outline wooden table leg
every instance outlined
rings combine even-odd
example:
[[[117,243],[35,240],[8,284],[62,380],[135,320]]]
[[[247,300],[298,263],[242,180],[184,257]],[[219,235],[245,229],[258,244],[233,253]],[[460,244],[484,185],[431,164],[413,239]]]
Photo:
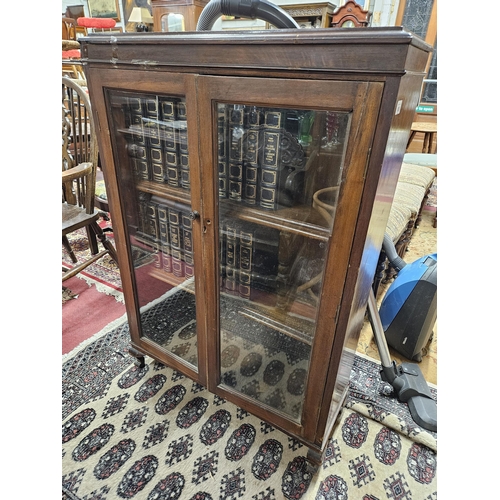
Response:
[[[416,133],[415,131],[411,131],[411,132],[407,145],[406,149],[408,149]]]
[[[434,137],[434,132],[431,132],[429,135],[428,153],[431,154],[432,154],[432,149]]]
[[[422,153],[427,153],[428,146],[429,134],[426,132],[424,132],[424,136],[423,143]]]

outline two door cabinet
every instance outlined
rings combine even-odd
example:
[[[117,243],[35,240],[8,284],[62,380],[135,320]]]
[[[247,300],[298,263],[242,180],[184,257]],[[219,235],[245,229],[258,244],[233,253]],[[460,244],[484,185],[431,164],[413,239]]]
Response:
[[[82,39],[82,58],[88,81],[115,236],[131,338],[130,352],[143,364],[146,355],[168,365],[306,444],[310,460],[317,464],[342,405],[404,151],[419,94],[430,47],[401,28],[278,30],[255,32],[215,32],[94,34]]]

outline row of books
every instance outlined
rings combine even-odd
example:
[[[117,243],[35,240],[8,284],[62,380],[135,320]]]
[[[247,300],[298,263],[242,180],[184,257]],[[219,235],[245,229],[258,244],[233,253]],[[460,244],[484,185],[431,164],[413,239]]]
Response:
[[[158,201],[149,195],[143,194],[139,200],[139,223],[136,238],[151,247],[156,257],[155,263],[156,267],[167,273],[179,278],[183,277],[188,278],[194,276],[194,268],[191,212],[188,206],[175,202],[163,200]]]
[[[275,293],[277,289],[278,270],[279,230],[265,227],[250,223],[227,219],[222,222],[220,234],[220,270],[221,286],[224,292],[248,299],[255,299],[255,293]],[[139,221],[136,238],[151,249],[156,258],[155,266],[165,272],[179,278],[191,278],[194,274],[192,223],[191,212],[188,206],[180,203],[161,199],[147,194],[142,194],[139,200]]]
[[[122,107],[125,117],[127,148],[132,170],[138,180],[147,180],[163,184],[167,184],[172,187],[190,190],[190,180],[186,106],[184,99],[155,96],[135,96],[126,98]]]
[[[263,108],[256,106],[218,104],[218,167],[219,197],[252,205],[258,205],[267,209],[275,209],[279,205],[290,206],[302,200],[306,157],[304,149],[299,141],[301,117],[297,111]]]
[[[271,209],[303,202],[306,155],[301,141],[305,112],[264,108],[253,106],[218,104],[218,148],[217,155],[218,167],[219,197]],[[153,96],[127,97],[123,106],[125,117],[127,148],[132,170],[138,180],[146,180],[168,185],[175,188],[190,189],[190,172],[187,127],[186,105],[184,99]]]
[[[220,249],[220,265],[221,287],[223,292],[243,298],[253,300],[261,293],[274,294],[277,289],[279,239],[279,230],[269,228],[246,222],[242,222],[226,218],[222,223],[219,239]]]

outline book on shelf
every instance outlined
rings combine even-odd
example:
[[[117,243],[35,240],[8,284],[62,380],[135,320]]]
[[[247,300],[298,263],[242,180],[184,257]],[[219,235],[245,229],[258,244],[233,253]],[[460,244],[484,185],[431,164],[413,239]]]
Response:
[[[276,207],[277,201],[277,193],[279,172],[282,168],[281,159],[281,151],[280,147],[281,141],[282,114],[280,111],[266,110],[264,116],[264,125],[262,131],[262,143],[261,166],[259,181],[259,203],[261,207],[272,209]]]
[[[186,278],[194,277],[194,267],[193,248],[192,225],[192,219],[189,213],[185,212],[181,212],[182,234],[183,257],[184,259],[184,273]]]
[[[172,272],[174,276],[179,277],[185,276],[185,265],[183,257],[183,244],[182,219],[182,211],[174,207],[168,207],[168,218],[170,233],[170,241],[172,264]]]
[[[218,169],[219,191],[219,198],[227,198],[228,196],[227,150],[228,139],[227,138],[227,106],[223,104],[218,104],[218,111],[217,123],[218,131],[218,148],[217,152],[218,158]]]
[[[226,293],[246,299],[255,300],[262,291],[272,295],[276,290],[276,281],[278,270],[278,251],[280,234],[278,230],[261,226],[247,222],[237,221],[230,219],[226,219],[223,224],[223,230],[220,237],[220,250],[221,276],[223,289]]]
[[[170,242],[170,238],[168,220],[168,210],[165,205],[159,204],[158,209],[158,215],[160,243],[160,250],[162,265],[162,269],[167,273],[173,273],[172,264]]]
[[[239,257],[238,250],[238,240],[237,236],[238,232],[238,226],[236,222],[228,219],[224,224],[225,256],[225,273],[224,288],[226,293],[233,295],[238,293],[237,285],[238,273],[238,267],[239,263],[238,258]]]

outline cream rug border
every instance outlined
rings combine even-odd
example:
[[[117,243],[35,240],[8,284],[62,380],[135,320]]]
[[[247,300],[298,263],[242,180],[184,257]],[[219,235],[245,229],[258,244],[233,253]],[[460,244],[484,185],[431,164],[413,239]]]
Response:
[[[124,299],[123,292],[115,289],[104,284],[92,278],[81,273],[77,275],[78,278],[83,280],[90,286],[95,285],[97,291],[106,295],[114,297],[117,302],[124,303]]]

